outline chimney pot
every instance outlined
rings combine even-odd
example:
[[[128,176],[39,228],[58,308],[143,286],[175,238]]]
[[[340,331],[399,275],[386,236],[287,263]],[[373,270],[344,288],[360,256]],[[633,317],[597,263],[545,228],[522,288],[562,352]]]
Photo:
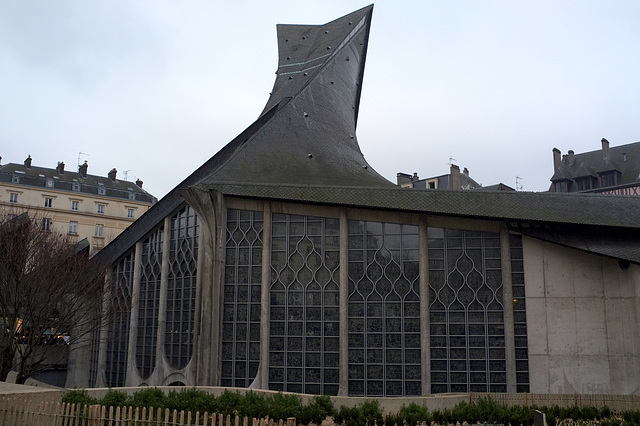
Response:
[[[85,161],[82,165],[78,166],[78,170],[81,177],[86,178],[87,176],[88,167],[88,163],[85,159]]]
[[[603,160],[608,161],[610,160],[610,153],[609,146],[609,142],[607,139],[603,138],[601,140],[602,148],[602,152]]]
[[[451,164],[450,168],[450,172],[448,189],[450,189],[457,190],[462,189],[460,177],[460,167],[454,164]]]
[[[113,168],[109,171],[108,176],[108,177],[111,181],[115,181],[116,180],[117,170],[114,168]]]
[[[463,169],[463,173],[468,176],[469,174],[469,172],[467,168],[466,167]]]
[[[142,188],[143,186],[143,181],[139,179],[137,179],[136,182],[135,182],[138,187]]]
[[[59,174],[63,174],[64,173],[64,169],[65,165],[64,162],[58,162],[56,169]]]
[[[562,160],[561,151],[558,149],[554,147],[552,151],[553,155],[553,159],[554,173],[560,168]]]
[[[567,157],[569,165],[571,166],[573,165],[575,160],[574,155],[574,151],[569,149]]]
[[[27,169],[30,169],[31,167],[32,158],[29,154],[27,159],[25,159],[24,164]]]

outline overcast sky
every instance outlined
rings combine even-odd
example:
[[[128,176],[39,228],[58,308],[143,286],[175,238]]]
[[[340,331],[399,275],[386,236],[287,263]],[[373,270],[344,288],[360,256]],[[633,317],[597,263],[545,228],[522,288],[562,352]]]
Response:
[[[0,154],[3,164],[22,161],[30,154],[36,166],[54,167],[61,160],[73,171],[79,162],[89,161],[89,174],[105,175],[115,166],[119,178],[143,179],[145,188],[159,199],[255,120],[266,103],[275,78],[277,63],[276,24],[323,24],[368,4],[350,0],[294,1],[141,1],[137,0],[39,1],[0,0]],[[360,147],[372,167],[395,183],[396,172],[417,173],[422,178],[448,173],[450,157],[462,168],[468,167],[471,177],[485,186],[501,182],[515,188],[517,175],[524,191],[546,191],[552,171],[552,148],[580,152],[598,150],[603,136],[614,146],[640,141],[640,2],[636,0],[409,1],[383,0],[375,3],[357,131]]]

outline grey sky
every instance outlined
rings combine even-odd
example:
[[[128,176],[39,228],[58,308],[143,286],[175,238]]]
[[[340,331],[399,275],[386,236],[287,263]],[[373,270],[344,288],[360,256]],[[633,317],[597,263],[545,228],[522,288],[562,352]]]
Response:
[[[35,165],[53,167],[61,160],[74,170],[79,159],[89,161],[89,173],[104,175],[114,166],[131,180],[142,179],[147,190],[160,198],[256,119],[266,103],[275,78],[277,55],[275,24],[280,23],[322,24],[368,4],[349,0],[294,1],[36,1],[0,0],[0,154],[3,163],[20,162],[31,154]],[[375,3],[358,125],[358,140],[369,163],[392,182],[400,171],[427,177],[447,173],[450,156],[484,186],[500,182],[514,187],[516,175],[521,177],[524,191],[547,190],[552,172],[552,147],[579,152],[599,149],[602,136],[613,146],[640,141],[640,3],[634,0],[592,1],[416,1],[382,0]]]

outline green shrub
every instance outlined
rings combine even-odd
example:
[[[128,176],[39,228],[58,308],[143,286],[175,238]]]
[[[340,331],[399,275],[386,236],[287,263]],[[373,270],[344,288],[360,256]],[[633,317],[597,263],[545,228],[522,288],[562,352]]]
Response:
[[[166,407],[166,398],[162,390],[155,388],[147,388],[142,390],[135,392],[129,401],[132,406],[139,407],[145,407],[162,408]]]
[[[165,408],[169,408],[170,410],[185,411],[191,411],[195,414],[196,411],[205,412],[205,411],[212,412],[216,409],[215,397],[205,391],[194,388],[189,389],[173,390],[169,392],[166,398],[166,403]]]
[[[77,404],[82,404],[93,405],[98,403],[97,399],[90,396],[86,390],[72,390],[65,392],[62,398],[62,402],[66,403]]]
[[[237,408],[239,415],[251,418],[263,418],[269,415],[269,406],[268,401],[263,395],[252,392],[246,392],[241,400],[240,404]]]
[[[301,399],[298,395],[278,393],[273,395],[268,403],[269,407],[269,417],[276,420],[285,420],[289,417],[293,417],[300,418],[302,413],[301,411],[302,407]]]
[[[125,392],[112,390],[110,389],[100,401],[99,403],[107,407],[122,407],[130,405],[127,394]]]
[[[427,407],[421,406],[415,403],[412,403],[408,406],[403,406],[398,413],[398,417],[395,423],[399,425],[405,423],[409,425],[414,425],[419,422],[431,423],[431,416]]]
[[[300,416],[297,422],[306,425],[310,423],[320,424],[327,416],[333,416],[335,413],[335,409],[329,396],[315,396],[309,403],[301,408]]]

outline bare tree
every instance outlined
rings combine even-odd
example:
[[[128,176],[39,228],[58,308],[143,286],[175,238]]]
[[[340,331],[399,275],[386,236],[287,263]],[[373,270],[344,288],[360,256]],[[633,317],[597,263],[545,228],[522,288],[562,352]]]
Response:
[[[65,235],[43,230],[43,217],[29,217],[26,213],[16,217],[6,216],[0,219],[0,319],[3,323],[0,341],[0,381],[6,381],[8,373],[14,368],[17,372],[16,383],[24,383],[27,378],[46,368],[46,364],[67,362],[54,358],[67,356],[67,350],[60,350],[61,346],[72,347],[74,342],[82,341],[84,336],[99,327],[101,302],[106,288],[103,271],[89,259],[89,245],[85,241],[73,245]]]

